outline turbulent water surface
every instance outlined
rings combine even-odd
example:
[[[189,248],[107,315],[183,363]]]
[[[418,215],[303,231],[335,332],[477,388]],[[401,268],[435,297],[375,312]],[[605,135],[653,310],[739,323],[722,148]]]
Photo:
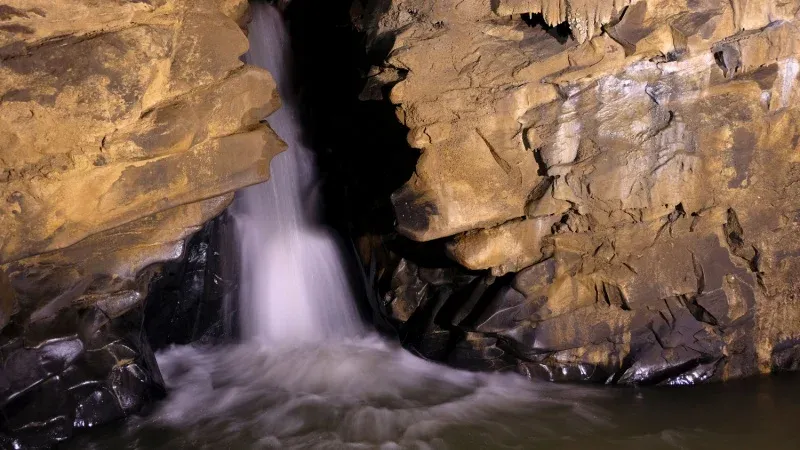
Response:
[[[214,347],[176,347],[160,353],[157,358],[170,393],[148,416],[79,437],[68,445],[77,449],[399,449],[671,449],[682,448],[703,449],[800,448],[800,385],[796,376],[688,389],[612,389],[538,383],[512,374],[480,374],[456,370],[422,360],[369,332],[359,320],[336,241],[330,233],[314,222],[315,201],[311,199],[315,179],[312,153],[302,146],[295,105],[286,89],[286,37],[279,14],[267,4],[255,3],[250,31],[251,47],[247,62],[268,68],[277,78],[285,105],[268,120],[290,148],[272,161],[272,180],[239,193],[233,208],[242,269],[241,320],[246,339],[243,344]]]
[[[688,388],[616,389],[532,382],[519,376],[462,372],[426,362],[373,336],[344,341],[293,346],[242,345],[202,349],[180,347],[161,353],[158,358],[169,389],[169,397],[149,417],[131,419],[121,428],[102,429],[71,442],[73,449],[442,449],[467,450],[492,449],[650,449],[800,449],[800,377],[788,376]]]

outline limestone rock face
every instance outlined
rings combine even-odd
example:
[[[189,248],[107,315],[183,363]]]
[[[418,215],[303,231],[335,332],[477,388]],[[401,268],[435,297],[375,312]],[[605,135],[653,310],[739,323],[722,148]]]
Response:
[[[79,1],[55,4],[24,1],[8,4],[4,26],[0,40],[2,49],[0,126],[4,208],[0,217],[0,226],[5,233],[0,250],[0,262],[10,262],[30,255],[64,248],[90,235],[172,207],[215,196],[264,179],[269,156],[278,146],[277,137],[257,122],[278,105],[273,81],[265,71],[244,66],[238,57],[247,50],[247,39],[232,17],[226,17],[214,1],[193,2],[178,1],[105,3]]]
[[[24,417],[43,423],[65,422],[65,433],[82,423],[94,425],[137,410],[146,396],[118,391],[104,370],[112,370],[114,358],[140,361],[132,376],[142,376],[142,386],[158,386],[160,377],[145,342],[126,338],[128,311],[141,304],[160,262],[181,258],[188,238],[230,203],[234,190],[268,179],[270,159],[285,146],[261,120],[281,105],[272,78],[265,70],[244,65],[240,58],[249,46],[243,27],[247,20],[246,0],[59,1],[39,0],[9,0],[0,5],[0,231],[0,350],[7,377],[0,371],[0,418],[15,412],[11,399],[24,397],[34,404],[40,397],[60,396],[51,418],[44,405]],[[71,360],[40,373],[6,358],[32,358],[52,341],[73,342]],[[95,362],[95,343],[81,320],[86,314],[103,317],[102,347],[126,339],[124,353]],[[94,393],[80,391],[99,405],[97,418],[78,419],[93,407],[76,405],[67,395],[63,372],[72,370],[69,383],[85,381],[93,386],[106,383]],[[13,422],[0,420],[0,432],[25,429],[25,421]],[[90,372],[70,368],[87,358],[93,360]],[[8,369],[25,378],[25,382],[8,381]],[[41,328],[48,331],[47,339],[30,335]],[[127,407],[124,396],[142,397]]]
[[[409,128],[408,141],[421,152],[414,175],[393,197],[399,231],[418,242],[446,238],[450,256],[470,270],[492,270],[483,281],[494,286],[476,293],[474,284],[453,286],[452,299],[431,310],[433,285],[408,271],[408,260],[395,267],[386,313],[403,326],[434,314],[421,339],[437,343],[441,333],[452,333],[448,359],[471,348],[470,361],[490,356],[492,364],[554,379],[595,379],[609,382],[678,384],[732,378],[796,366],[800,336],[800,307],[795,272],[800,266],[798,175],[800,40],[799,1],[534,0],[456,1],[393,0],[366,12],[364,27],[377,45],[394,42],[383,65],[370,73],[394,70],[404,76],[390,88],[398,118]],[[405,301],[408,292],[422,293]]]
[[[0,262],[17,293],[14,309],[31,314],[55,292],[63,292],[85,282],[70,303],[91,305],[99,293],[133,294],[136,274],[148,265],[180,255],[184,239],[227,206],[235,189],[267,180],[269,158],[284,147],[275,134],[259,121],[280,106],[274,82],[267,71],[244,65],[239,58],[247,49],[247,40],[241,27],[247,2],[162,0],[150,2],[95,2],[76,0],[65,2],[6,2],[0,16],[0,142],[0,193],[5,200],[0,215]]]

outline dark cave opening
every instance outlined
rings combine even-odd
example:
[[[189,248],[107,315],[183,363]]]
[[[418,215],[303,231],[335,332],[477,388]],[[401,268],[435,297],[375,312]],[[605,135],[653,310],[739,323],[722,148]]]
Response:
[[[407,145],[406,138],[407,130],[396,118],[393,106],[387,99],[363,101],[358,98],[366,83],[366,76],[371,66],[382,62],[391,45],[368,46],[366,33],[355,28],[352,22],[350,0],[335,0],[322,3],[310,0],[293,0],[285,10],[292,46],[296,91],[306,109],[302,112],[307,142],[317,155],[317,163],[322,179],[326,221],[349,236],[393,232],[393,214],[388,196],[406,181],[414,170],[418,152]]]
[[[385,94],[391,86],[381,86],[384,95],[372,93],[366,97],[361,94],[369,89],[368,74],[371,68],[382,63],[393,45],[393,36],[369,36],[368,25],[358,28],[358,20],[369,20],[370,12],[363,9],[361,3],[348,0],[334,0],[322,3],[311,0],[293,0],[284,11],[292,44],[295,91],[304,107],[302,114],[306,143],[316,154],[323,200],[323,221],[337,230],[345,242],[350,242],[361,263],[350,268],[350,272],[364,274],[361,283],[368,299],[356,299],[367,319],[381,329],[379,292],[385,292],[387,280],[376,273],[393,254],[413,253],[419,246],[398,235],[394,227],[394,212],[389,196],[413,174],[419,152],[408,145],[406,138],[408,129],[397,120],[394,106]],[[432,251],[444,255],[443,246]]]
[[[563,22],[553,26],[547,23],[542,13],[526,13],[521,15],[521,19],[529,26],[535,28],[540,28],[558,40],[560,44],[565,44],[568,40],[572,38],[572,33],[568,22]]]

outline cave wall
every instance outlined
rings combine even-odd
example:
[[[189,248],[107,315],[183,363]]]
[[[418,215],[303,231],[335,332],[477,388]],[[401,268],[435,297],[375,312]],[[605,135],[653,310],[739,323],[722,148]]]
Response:
[[[384,314],[408,334],[420,353],[467,367],[511,370],[552,379],[677,384],[726,379],[797,367],[800,356],[800,306],[795,275],[800,267],[798,180],[798,58],[797,1],[530,0],[460,1],[355,1],[352,16],[375,48],[389,45],[388,57],[369,71],[368,88],[388,91],[398,121],[408,127],[408,143],[422,152],[409,181],[392,195],[398,230],[410,239],[440,247],[464,268],[454,276],[450,268],[395,254],[382,266]]]
[[[475,370],[511,370],[555,380],[680,384],[732,378],[800,366],[800,308],[793,274],[800,268],[797,101],[799,1],[589,0],[355,0],[324,3],[294,0],[286,10],[298,62],[296,72],[310,144],[319,152],[331,223],[357,238],[362,260],[379,294],[376,310],[392,325],[404,344],[423,356]],[[78,430],[137,412],[163,391],[157,368],[142,329],[176,325],[162,343],[216,338],[215,301],[191,300],[191,312],[180,311],[182,297],[203,298],[214,288],[206,252],[224,218],[213,222],[187,247],[187,240],[227,207],[236,189],[268,179],[269,161],[284,145],[260,119],[280,106],[273,82],[267,72],[243,64],[247,2],[239,0],[153,0],[134,2],[5,0],[0,12],[0,231],[0,443],[52,443]],[[141,316],[145,297],[152,323]],[[407,126],[407,144],[396,140]],[[407,183],[388,196],[411,173]]]
[[[138,411],[164,389],[153,356],[142,330],[142,303],[163,262],[179,259],[186,253],[186,240],[227,207],[236,189],[268,180],[270,159],[285,146],[261,119],[280,106],[274,82],[267,71],[243,64],[240,57],[249,48],[244,29],[247,19],[246,0],[196,0],[96,1],[7,0],[0,3],[0,199],[0,317],[0,442],[42,445],[66,438],[75,429],[94,426]]]

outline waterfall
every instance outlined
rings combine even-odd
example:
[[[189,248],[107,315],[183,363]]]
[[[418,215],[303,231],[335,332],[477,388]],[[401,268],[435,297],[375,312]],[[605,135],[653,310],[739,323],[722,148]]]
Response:
[[[127,448],[145,449],[204,448],[359,449],[455,449],[516,448],[514,442],[530,442],[540,431],[568,421],[571,427],[595,424],[595,413],[578,401],[587,395],[578,389],[537,384],[515,374],[483,374],[457,370],[418,358],[396,344],[367,331],[359,318],[336,238],[313,218],[319,206],[313,194],[315,177],[313,153],[302,144],[297,107],[289,89],[287,38],[279,12],[267,3],[253,3],[248,62],[267,68],[276,78],[284,105],[266,120],[288,145],[288,149],[272,160],[270,181],[239,192],[232,207],[241,265],[240,316],[245,339],[243,343],[213,347],[198,345],[177,346],[156,354],[169,393],[167,399],[147,418],[131,420],[123,438]],[[75,448],[114,448],[116,435],[109,442]]]
[[[245,62],[268,69],[276,79],[283,104],[281,108],[266,119],[271,127],[288,145],[288,149],[272,160],[270,182],[253,186],[238,193],[231,212],[235,220],[241,267],[240,292],[240,314],[243,333],[248,338],[263,342],[287,342],[312,341],[357,336],[362,330],[341,252],[334,235],[316,222],[314,216],[319,206],[314,191],[316,177],[313,152],[303,145],[299,118],[299,107],[291,91],[289,48],[290,44],[280,12],[269,4],[253,3],[249,36],[250,48]]]

